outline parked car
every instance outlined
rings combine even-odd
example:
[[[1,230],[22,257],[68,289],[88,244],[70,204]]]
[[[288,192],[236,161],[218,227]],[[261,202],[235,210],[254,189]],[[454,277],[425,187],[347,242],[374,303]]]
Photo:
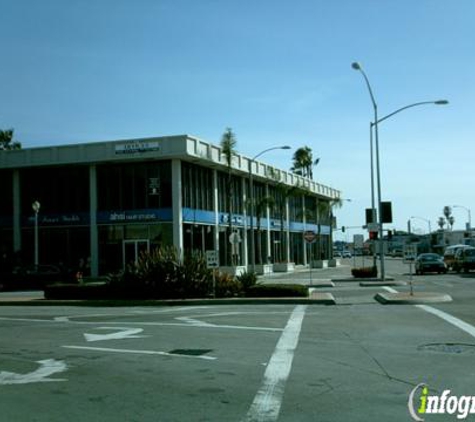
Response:
[[[416,274],[423,274],[428,272],[447,273],[447,267],[443,260],[443,259],[440,255],[433,253],[425,253],[418,255],[415,261],[415,270]]]
[[[447,247],[445,250],[443,259],[448,269],[450,270],[454,269],[453,265],[455,261],[455,256],[458,250],[464,249],[469,247],[469,246],[461,244],[456,244],[458,245],[452,245]]]
[[[342,253],[342,257],[345,258],[351,258],[352,256],[351,252],[349,251],[343,251]]]
[[[403,250],[401,249],[393,249],[390,254],[391,257],[403,257]]]
[[[452,265],[453,269],[458,272],[463,271],[468,273],[471,269],[475,269],[475,247],[466,246],[468,247],[458,249],[455,255],[454,261]]]

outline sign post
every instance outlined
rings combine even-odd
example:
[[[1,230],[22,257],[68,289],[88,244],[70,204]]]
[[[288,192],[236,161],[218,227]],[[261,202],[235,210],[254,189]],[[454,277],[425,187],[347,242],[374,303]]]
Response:
[[[309,256],[310,260],[309,267],[309,286],[313,285],[312,284],[312,270],[311,249],[311,244],[314,243],[317,237],[316,233],[313,231],[305,231],[303,236],[308,246],[307,250],[309,250],[310,251]]]
[[[410,270],[410,295],[413,296],[413,286],[412,277],[413,273],[412,266],[417,256],[417,244],[406,244],[403,248],[403,261],[405,264],[409,264]]]
[[[216,295],[216,271],[215,271],[219,266],[219,255],[218,251],[213,250],[210,250],[206,251],[206,257],[207,267],[208,269],[212,269],[213,279],[213,296],[215,299]]]

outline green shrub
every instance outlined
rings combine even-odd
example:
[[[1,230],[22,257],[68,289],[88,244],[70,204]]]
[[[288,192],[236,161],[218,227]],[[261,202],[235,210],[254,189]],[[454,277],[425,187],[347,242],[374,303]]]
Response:
[[[161,299],[180,298],[190,298],[205,297],[211,293],[212,287],[212,271],[206,268],[206,259],[199,253],[193,253],[180,262],[176,248],[170,247],[163,247],[142,253],[135,268],[129,268],[120,274],[110,277],[111,294],[115,296],[134,299],[139,298]]]
[[[245,272],[240,275],[237,276],[236,279],[241,285],[243,290],[246,291],[257,283],[257,276],[255,272],[251,271],[249,272]]]
[[[351,272],[354,277],[357,278],[372,278],[377,277],[377,269],[376,265],[371,267],[370,267],[353,268]]]
[[[216,270],[215,273],[215,289],[216,297],[219,298],[230,297],[234,297],[240,295],[242,291],[242,287],[241,283],[237,281],[234,277],[226,273],[221,273]]]
[[[246,297],[308,297],[308,290],[306,286],[295,284],[259,284],[249,288],[246,292]]]

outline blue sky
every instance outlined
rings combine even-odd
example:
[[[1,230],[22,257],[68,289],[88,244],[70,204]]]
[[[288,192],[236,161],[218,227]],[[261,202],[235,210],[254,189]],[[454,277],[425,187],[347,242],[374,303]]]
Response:
[[[0,0],[2,11],[0,85],[3,100],[0,105],[0,128],[14,127],[17,139],[27,147],[189,133],[217,144],[226,127],[234,128],[240,152],[251,156],[272,145],[310,146],[320,162],[315,171],[316,180],[341,190],[344,197],[352,199],[336,212],[339,226],[362,226],[365,208],[370,206],[369,123],[373,116],[372,106],[362,75],[350,68],[354,60],[361,62],[371,82],[381,116],[414,102],[447,98],[449,106],[422,106],[404,112],[380,124],[380,145],[382,198],[393,202],[394,223],[390,227],[404,230],[411,215],[431,219],[433,229],[444,205],[461,205],[475,211],[473,182],[475,86],[474,82],[475,4],[472,0],[333,0],[245,0],[241,1],[221,0]],[[290,168],[292,151],[274,151],[262,159],[283,168]],[[464,227],[468,215],[464,209],[455,208],[455,229]],[[427,223],[417,219],[412,222],[415,230],[427,231]],[[336,238],[348,238],[362,230],[350,230]]]

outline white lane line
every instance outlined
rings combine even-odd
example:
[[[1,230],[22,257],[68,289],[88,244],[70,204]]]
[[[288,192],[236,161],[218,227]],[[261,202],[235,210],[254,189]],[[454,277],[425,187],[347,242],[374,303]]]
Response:
[[[243,422],[269,422],[276,421],[278,417],[284,393],[286,381],[290,373],[295,350],[297,346],[302,324],[304,318],[307,305],[298,305],[294,309],[278,342],[264,374],[264,379],[260,389],[259,389]]]
[[[475,327],[449,314],[432,307],[425,305],[414,305],[417,307],[426,311],[427,312],[437,316],[442,319],[451,324],[464,331],[474,337],[475,337]]]
[[[383,290],[384,289],[389,292],[392,293],[398,293],[398,291],[388,286],[383,286]]]
[[[85,350],[96,351],[118,353],[141,354],[150,355],[171,356],[173,357],[190,358],[206,360],[216,360],[216,357],[208,356],[184,355],[184,354],[161,352],[163,351],[141,350],[124,349],[106,348],[98,347],[76,346],[62,346],[63,348]]]
[[[475,337],[475,327],[458,318],[447,313],[427,305],[418,304],[414,306],[425,311],[434,315],[442,319],[458,328],[472,336]],[[386,286],[383,288],[392,293],[398,293],[398,291]]]
[[[32,372],[25,374],[21,374],[4,371],[0,372],[0,385],[24,384],[42,382],[49,382],[66,381],[66,379],[54,378],[49,378],[51,375],[62,372],[67,371],[67,365],[62,361],[51,359],[36,361],[41,365],[38,369]]]

